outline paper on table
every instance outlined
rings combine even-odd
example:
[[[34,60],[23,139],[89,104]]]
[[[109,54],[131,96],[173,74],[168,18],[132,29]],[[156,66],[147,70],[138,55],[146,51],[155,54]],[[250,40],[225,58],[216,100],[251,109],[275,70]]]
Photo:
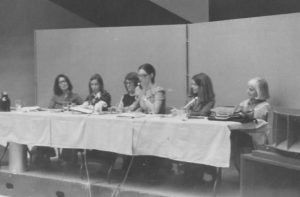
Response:
[[[22,107],[21,110],[23,112],[39,111],[40,109],[40,107],[38,106],[31,106],[27,107]]]
[[[89,114],[93,113],[94,110],[92,109],[90,109],[80,106],[81,105],[77,106],[70,107],[70,110],[79,112]]]
[[[146,115],[142,113],[120,113],[122,114],[118,114],[117,117],[121,117],[134,118],[144,117]]]

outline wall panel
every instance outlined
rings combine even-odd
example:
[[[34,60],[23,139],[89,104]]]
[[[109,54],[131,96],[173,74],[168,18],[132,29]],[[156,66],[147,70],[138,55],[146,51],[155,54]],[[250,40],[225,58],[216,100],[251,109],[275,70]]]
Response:
[[[247,82],[250,78],[258,76],[264,77],[269,82],[271,97],[270,102],[275,106],[295,108],[300,108],[300,84],[300,80],[299,76],[300,70],[299,64],[300,60],[300,14],[288,14],[283,15],[242,19],[189,25],[190,51],[190,66],[191,76],[196,73],[205,72],[210,75],[213,81],[217,98],[217,105],[235,105],[247,97],[246,90],[247,86]]]
[[[155,66],[157,73],[157,84],[163,87],[167,90],[167,104],[170,106],[182,106],[185,101],[185,84],[186,44],[185,42],[186,34],[186,25],[173,25],[169,26],[154,26],[132,27],[106,28],[68,29],[56,30],[40,30],[36,32],[37,85],[38,105],[46,107],[51,97],[54,79],[57,74],[64,73],[70,77],[74,87],[74,92],[78,92],[82,97],[86,97],[88,93],[88,81],[91,75],[95,73],[100,73],[104,80],[105,87],[111,94],[113,99],[112,104],[116,104],[125,90],[123,84],[123,79],[126,74],[131,71],[136,71],[139,65],[148,62]]]
[[[135,71],[139,65],[148,62],[155,66],[158,72],[157,82],[168,90],[168,106],[182,106],[185,101],[186,48],[185,25],[173,25],[171,26],[149,26],[137,27],[103,28],[52,30],[41,30],[36,32],[37,48],[38,99],[40,105],[45,106],[52,94],[53,78],[60,73],[65,73],[69,75],[74,83],[75,91],[80,93],[84,98],[87,94],[87,83],[91,74],[98,72],[103,76],[106,88],[113,95],[113,104],[117,103],[124,90],[122,82],[125,74],[130,71]],[[300,108],[298,101],[300,97],[300,80],[298,76],[300,69],[298,65],[300,61],[300,14],[281,15],[195,24],[189,25],[189,53],[190,79],[195,73],[204,72],[210,75],[213,81],[216,93],[217,105],[235,105],[246,98],[247,81],[252,77],[259,76],[266,78],[269,83],[271,96],[270,102],[274,106],[293,108]]]

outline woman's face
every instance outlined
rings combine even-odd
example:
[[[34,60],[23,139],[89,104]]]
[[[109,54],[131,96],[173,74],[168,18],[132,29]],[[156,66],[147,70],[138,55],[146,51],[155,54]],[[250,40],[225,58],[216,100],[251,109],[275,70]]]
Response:
[[[192,80],[191,85],[192,90],[193,94],[198,94],[200,90],[200,88],[196,83],[194,80]]]
[[[91,81],[90,82],[90,86],[92,90],[93,93],[98,93],[100,90],[100,85],[96,79],[95,79]]]
[[[146,73],[146,71],[142,69],[141,68],[138,72],[138,77],[142,86],[146,86],[150,84],[151,84],[151,79],[153,75],[154,74],[150,74],[150,75]]]
[[[252,99],[256,98],[258,95],[256,90],[253,84],[248,84],[247,93],[249,98]]]
[[[62,89],[60,90],[64,92],[68,90],[69,87],[67,82],[65,78],[63,77],[59,77],[58,82],[59,84],[59,88]]]
[[[128,93],[134,93],[135,91],[136,86],[135,85],[133,81],[131,80],[126,80],[125,83],[126,87],[128,91]]]

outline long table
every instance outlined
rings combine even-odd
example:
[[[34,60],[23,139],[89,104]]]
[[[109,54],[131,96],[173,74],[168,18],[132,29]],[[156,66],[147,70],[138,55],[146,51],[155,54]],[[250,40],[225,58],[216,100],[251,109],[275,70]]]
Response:
[[[247,132],[264,132],[268,127],[267,123],[263,121],[256,123],[251,123],[243,124],[236,122],[216,121],[212,121],[205,119],[185,119],[163,115],[146,115],[134,117],[121,117],[117,114],[91,115],[73,113],[69,112],[65,113],[60,113],[49,111],[42,112],[0,112],[0,144],[5,145],[9,142],[34,146],[47,146],[63,148],[71,148],[94,149],[129,155],[152,155],[180,161],[210,165],[218,167],[229,167],[230,161],[230,130],[243,130]]]

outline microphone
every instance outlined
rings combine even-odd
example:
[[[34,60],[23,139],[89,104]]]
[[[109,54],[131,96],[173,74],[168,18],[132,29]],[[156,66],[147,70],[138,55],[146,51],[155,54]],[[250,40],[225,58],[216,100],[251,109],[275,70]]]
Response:
[[[194,101],[195,103],[198,99],[198,97],[196,97],[194,98],[183,107],[184,110],[188,109],[193,103],[194,105]]]

